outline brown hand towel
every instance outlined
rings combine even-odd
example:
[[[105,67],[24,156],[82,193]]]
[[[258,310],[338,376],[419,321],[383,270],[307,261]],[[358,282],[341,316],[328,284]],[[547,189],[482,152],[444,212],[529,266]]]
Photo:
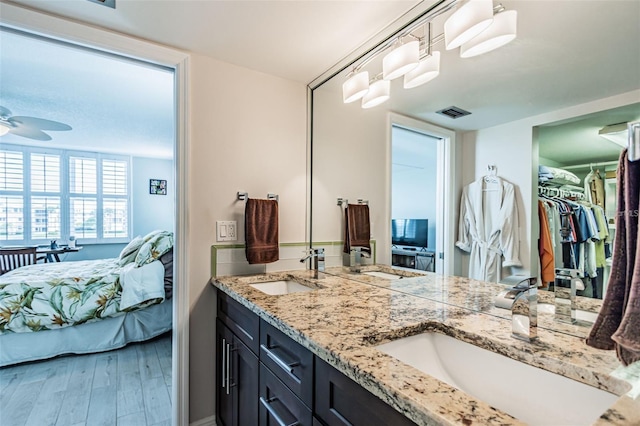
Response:
[[[350,250],[352,246],[356,246],[365,247],[367,252],[371,254],[370,241],[370,225],[369,206],[365,204],[349,204],[345,210],[345,230],[344,253],[350,254]]]
[[[279,258],[278,225],[278,204],[277,200],[248,199],[245,208],[245,224],[246,258],[250,264],[262,264],[276,262]]]
[[[612,267],[605,297],[599,314],[586,341],[587,345],[601,349],[615,349],[619,360],[626,366],[640,359],[640,244],[638,237],[640,202],[640,162],[631,163],[627,161],[627,153],[625,149],[621,154],[618,168],[616,229]]]

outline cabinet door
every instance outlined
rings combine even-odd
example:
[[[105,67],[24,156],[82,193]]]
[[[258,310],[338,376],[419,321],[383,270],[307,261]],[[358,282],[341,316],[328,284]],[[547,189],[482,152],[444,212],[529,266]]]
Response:
[[[256,425],[258,421],[259,361],[252,351],[218,319],[217,324],[217,360],[216,364],[217,424],[225,426],[248,425]]]
[[[217,320],[216,345],[217,346],[216,353],[216,401],[217,423],[223,426],[229,426],[233,425],[233,394],[230,386],[229,373],[231,369],[230,349],[233,342],[233,335],[227,327],[219,320]]]
[[[234,396],[234,404],[233,408],[234,418],[234,425],[258,425],[259,385],[259,361],[256,355],[235,335],[230,349],[231,357],[231,371],[230,380],[231,392]]]
[[[349,378],[319,358],[315,359],[315,413],[322,422],[329,426],[340,425],[374,425],[381,426],[385,425],[394,426],[416,425],[413,422],[371,393]]]

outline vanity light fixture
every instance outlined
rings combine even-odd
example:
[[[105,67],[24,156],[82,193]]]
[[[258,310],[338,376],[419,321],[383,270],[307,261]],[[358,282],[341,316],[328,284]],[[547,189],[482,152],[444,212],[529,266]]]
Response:
[[[362,108],[366,108],[365,109],[374,107],[384,102],[390,98],[390,81],[383,79],[378,79],[370,84],[369,90],[362,99]]]
[[[344,103],[351,103],[363,97],[369,89],[369,75],[368,71],[360,71],[354,70],[347,81],[343,85],[343,99]]]
[[[447,50],[452,50],[471,40],[489,27],[493,20],[493,7],[492,0],[469,0],[457,9],[447,20],[444,25],[445,45]]]
[[[347,80],[343,85],[343,102],[349,103],[362,98],[362,108],[370,108],[380,104],[390,98],[390,80],[404,75],[403,87],[407,89],[420,86],[436,78],[440,73],[441,52],[431,50],[433,46],[444,40],[447,51],[460,46],[460,57],[467,58],[477,56],[505,45],[516,38],[517,11],[506,11],[502,4],[493,7],[492,0],[445,0],[442,4],[433,9],[362,57],[349,74]],[[381,73],[369,80],[369,73],[361,70],[381,54],[391,49],[383,58]],[[431,33],[431,25],[434,19],[454,9],[457,8],[444,24],[444,33],[433,37]],[[385,80],[388,84],[378,83]]]
[[[487,29],[472,39],[461,46],[460,55],[463,58],[467,58],[477,56],[498,48],[505,45],[516,38],[517,24],[517,11],[513,10],[507,11],[502,10],[495,14],[493,21]]]
[[[417,67],[404,75],[404,83],[403,87],[406,89],[417,87],[432,80],[440,74],[440,51],[435,51],[421,60]]]
[[[383,80],[392,80],[402,76],[414,69],[419,65],[420,54],[419,51],[419,40],[413,40],[403,43],[399,38],[396,43],[396,47],[383,58]]]

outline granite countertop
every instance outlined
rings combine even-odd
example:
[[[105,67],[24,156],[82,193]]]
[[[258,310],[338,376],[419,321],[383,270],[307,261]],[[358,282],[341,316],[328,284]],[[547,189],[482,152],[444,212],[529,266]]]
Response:
[[[376,349],[374,345],[425,331],[436,331],[607,391],[621,397],[596,421],[595,425],[625,425],[640,424],[640,362],[623,368],[612,351],[603,351],[586,346],[583,339],[589,328],[570,325],[553,324],[553,315],[539,314],[538,342],[530,343],[511,338],[510,312],[492,306],[500,285],[456,277],[445,277],[430,273],[424,274],[380,267],[368,267],[404,275],[400,281],[362,275],[351,277],[348,268],[330,268],[316,280],[313,271],[295,271],[246,276],[219,277],[212,280],[212,284],[223,291],[417,423],[449,425],[467,424],[496,425],[519,425],[523,423],[509,415]],[[293,279],[317,290],[278,296],[270,296],[249,286],[251,282]],[[558,331],[548,329],[545,325],[562,328]],[[540,395],[531,397],[555,397]]]

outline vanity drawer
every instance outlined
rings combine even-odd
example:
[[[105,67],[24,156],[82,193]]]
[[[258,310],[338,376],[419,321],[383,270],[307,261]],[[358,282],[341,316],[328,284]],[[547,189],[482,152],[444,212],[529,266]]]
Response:
[[[257,355],[259,351],[259,333],[260,321],[258,316],[220,290],[217,290],[217,314],[221,321],[250,349]]]
[[[260,362],[260,387],[259,410],[259,426],[274,425],[287,425],[312,426],[313,423],[311,410],[264,365]]]
[[[310,408],[313,404],[313,368],[314,358],[311,352],[274,327],[262,320],[260,327],[260,352],[259,357],[262,363],[266,366]]]
[[[321,359],[316,358],[315,365],[315,414],[325,424],[329,426],[367,426],[371,425],[382,426],[416,426],[413,422],[364,388]]]

